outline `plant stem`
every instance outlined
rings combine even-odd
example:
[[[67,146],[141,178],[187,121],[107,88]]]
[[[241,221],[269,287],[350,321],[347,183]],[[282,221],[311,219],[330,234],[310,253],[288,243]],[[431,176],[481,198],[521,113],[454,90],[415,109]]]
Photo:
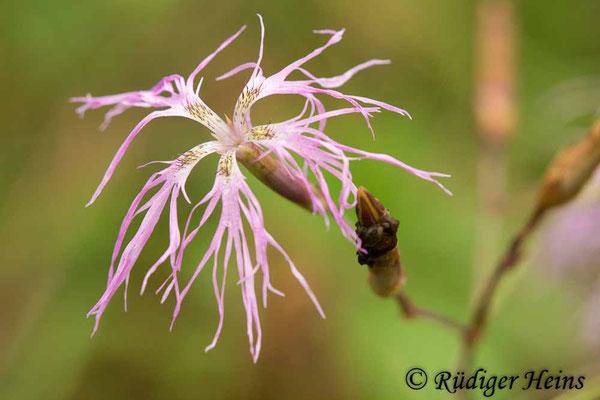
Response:
[[[450,328],[455,329],[464,334],[466,331],[466,326],[460,322],[452,318],[440,314],[430,310],[418,307],[403,290],[395,296],[400,306],[404,316],[407,318],[424,318],[441,324]]]
[[[405,318],[421,318],[430,320],[452,329],[459,333],[463,343],[459,369],[465,372],[470,372],[475,352],[488,323],[492,303],[500,283],[508,271],[512,270],[520,258],[522,246],[542,218],[545,208],[534,212],[523,229],[518,232],[501,258],[493,272],[487,281],[475,305],[471,319],[465,324],[450,317],[417,306],[403,290],[397,294],[396,298]]]
[[[520,259],[522,246],[533,230],[539,223],[546,209],[538,209],[532,215],[525,226],[516,235],[498,263],[492,274],[489,278],[475,306],[475,310],[469,323],[464,339],[464,352],[469,354],[463,355],[463,359],[470,359],[472,354],[487,326],[492,302],[501,281],[508,271],[512,270]],[[469,368],[470,362],[464,367]]]

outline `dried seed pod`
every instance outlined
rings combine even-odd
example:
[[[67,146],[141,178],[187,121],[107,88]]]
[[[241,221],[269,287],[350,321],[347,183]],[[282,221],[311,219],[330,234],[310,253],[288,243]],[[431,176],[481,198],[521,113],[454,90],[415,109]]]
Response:
[[[363,249],[367,252],[357,251],[358,263],[369,266],[369,282],[374,292],[383,297],[394,296],[400,291],[406,280],[404,270],[401,263],[396,234],[398,227],[398,221],[389,215],[387,210],[382,203],[363,187],[358,187],[356,212],[358,220],[356,224],[356,232],[361,240]]]

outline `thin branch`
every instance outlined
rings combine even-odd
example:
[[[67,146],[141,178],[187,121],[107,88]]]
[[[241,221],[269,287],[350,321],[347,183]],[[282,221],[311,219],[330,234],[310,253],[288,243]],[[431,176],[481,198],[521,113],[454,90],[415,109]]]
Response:
[[[409,319],[418,318],[428,319],[458,332],[463,342],[463,347],[459,367],[463,371],[470,371],[477,344],[487,328],[492,303],[500,283],[508,271],[512,270],[519,260],[523,245],[539,222],[544,214],[545,209],[538,209],[533,214],[523,229],[519,231],[501,258],[492,274],[489,278],[475,306],[473,314],[469,322],[465,324],[450,317],[438,313],[434,311],[417,306],[404,291],[400,291],[395,297],[405,318]]]
[[[400,306],[404,316],[409,319],[412,318],[424,318],[439,323],[452,329],[456,329],[463,334],[466,332],[466,326],[460,322],[454,319],[430,310],[418,307],[408,296],[405,292],[402,291],[395,296]]]
[[[474,349],[486,328],[489,318],[492,302],[501,281],[508,271],[512,270],[519,260],[521,255],[521,251],[524,243],[541,220],[544,214],[546,209],[542,208],[535,211],[523,229],[519,231],[501,258],[492,274],[486,284],[475,306],[475,310],[466,330],[464,352],[469,354],[463,355],[463,360],[471,360]],[[466,368],[472,363],[468,362],[465,366]]]

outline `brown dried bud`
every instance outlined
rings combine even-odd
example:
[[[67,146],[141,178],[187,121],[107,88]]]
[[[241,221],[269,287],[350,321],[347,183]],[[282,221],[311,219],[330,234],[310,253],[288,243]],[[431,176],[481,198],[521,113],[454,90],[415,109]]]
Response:
[[[547,169],[543,181],[539,195],[536,212],[540,213],[551,207],[566,203],[575,197],[580,191],[596,169],[600,161],[600,118],[593,126],[586,136],[576,143],[566,148],[560,152]]]
[[[387,210],[382,203],[363,187],[358,187],[356,212],[358,220],[356,224],[356,231],[362,242],[362,246],[368,253],[357,251],[358,261],[361,265],[369,265],[369,282],[374,292],[383,297],[394,296],[399,292],[406,280],[404,270],[401,263],[396,234],[398,227],[398,221],[389,215]]]
[[[359,223],[366,228],[376,224],[379,219],[388,214],[387,210],[380,201],[376,198],[365,188],[361,186],[358,189],[358,198],[356,208],[356,213]]]

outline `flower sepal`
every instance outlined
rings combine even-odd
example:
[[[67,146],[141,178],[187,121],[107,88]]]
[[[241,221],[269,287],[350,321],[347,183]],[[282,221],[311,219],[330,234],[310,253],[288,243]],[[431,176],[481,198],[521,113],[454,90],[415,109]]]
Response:
[[[249,171],[265,185],[283,197],[312,212],[314,207],[312,199],[315,196],[320,199],[322,195],[318,188],[313,186],[307,187],[307,184],[294,175],[274,156],[253,143],[246,143],[239,146],[236,153],[237,160],[245,166],[248,171]],[[321,203],[325,204],[324,199]]]

